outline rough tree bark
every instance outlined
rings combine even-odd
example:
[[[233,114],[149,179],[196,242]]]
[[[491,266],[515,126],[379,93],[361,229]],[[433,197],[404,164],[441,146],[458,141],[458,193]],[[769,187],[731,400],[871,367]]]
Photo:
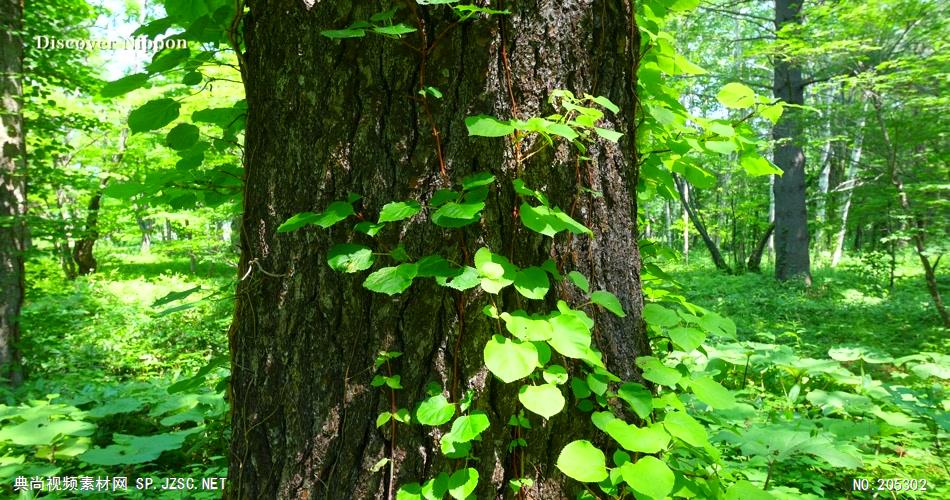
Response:
[[[805,187],[805,158],[801,142],[803,138],[800,111],[793,107],[787,109],[773,129],[773,138],[778,142],[774,152],[774,163],[783,171],[783,175],[774,178],[775,214],[774,247],[776,257],[775,266],[776,278],[782,281],[798,277],[803,278],[807,284],[811,282],[810,270],[809,241]],[[774,96],[789,104],[804,105],[804,86],[801,69],[796,62],[777,55],[774,60],[774,73],[773,88]],[[778,30],[788,24],[800,23],[801,0],[775,0],[775,25]]]
[[[591,277],[592,286],[616,292],[629,314],[623,320],[595,310],[598,344],[610,369],[624,378],[637,378],[633,359],[649,350],[641,315],[640,259],[636,243],[635,67],[640,44],[629,1],[617,0],[525,1],[505,4],[512,14],[457,24],[447,7],[401,4],[400,19],[422,30],[398,40],[378,36],[332,42],[319,32],[369,18],[379,7],[373,2],[250,1],[244,24],[247,109],[245,193],[236,313],[230,334],[232,425],[228,498],[387,498],[400,484],[421,481],[458,468],[439,453],[438,429],[400,426],[392,450],[388,425],[377,430],[374,418],[391,407],[387,392],[370,387],[375,356],[382,350],[405,353],[391,366],[405,388],[397,392],[397,406],[412,408],[424,395],[425,384],[435,380],[455,402],[469,389],[476,391],[475,408],[486,412],[493,423],[473,449],[480,478],[476,498],[510,496],[507,481],[523,474],[536,480],[528,495],[533,498],[572,497],[578,486],[554,468],[557,453],[569,440],[597,435],[588,418],[571,409],[545,423],[537,419],[517,460],[507,451],[513,432],[504,423],[517,408],[516,385],[500,383],[484,369],[482,352],[493,326],[481,312],[487,298],[479,292],[454,293],[423,279],[395,298],[373,294],[360,287],[366,273],[342,276],[326,266],[327,251],[333,242],[355,239],[385,250],[402,243],[414,259],[434,252],[459,262],[470,262],[473,251],[484,244],[521,266],[551,258],[566,270],[576,269]],[[618,145],[598,144],[588,152],[591,161],[577,163],[565,144],[525,162],[521,176],[594,230],[596,238],[560,239],[557,246],[520,226],[510,182],[516,177],[516,153],[504,139],[468,138],[463,118],[480,113],[522,118],[549,114],[548,92],[556,88],[609,97],[624,111],[608,120],[627,136]],[[353,234],[350,220],[328,229],[312,228],[277,234],[276,227],[296,212],[317,211],[355,191],[364,197],[357,205],[360,215],[373,220],[381,205],[394,200],[426,199],[467,174],[487,170],[498,176],[481,223],[461,231],[444,231],[426,222],[426,211],[401,230],[389,227],[372,240]],[[393,474],[369,470],[383,457],[394,457]],[[445,97],[421,101],[420,85],[435,86]],[[499,308],[516,308],[517,296],[501,294]],[[578,182],[604,195],[597,199],[578,191]],[[556,291],[565,300],[581,300],[566,286]]]
[[[25,238],[26,184],[25,144],[22,111],[22,68],[23,48],[19,33],[22,29],[22,5],[19,0],[0,0],[0,70],[0,379],[6,379],[15,385],[22,381],[17,344],[20,336],[19,317],[24,295],[24,260],[23,255]]]

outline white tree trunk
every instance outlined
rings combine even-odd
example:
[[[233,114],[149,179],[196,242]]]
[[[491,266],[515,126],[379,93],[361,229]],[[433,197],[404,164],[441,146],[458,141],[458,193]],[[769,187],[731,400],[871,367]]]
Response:
[[[858,167],[862,154],[862,150],[867,108],[867,103],[865,103],[862,113],[856,128],[856,135],[854,143],[852,147],[845,181],[834,190],[839,191],[843,190],[845,194],[845,199],[840,212],[840,226],[836,238],[835,246],[831,261],[831,266],[835,268],[842,258],[848,218],[853,194],[857,177]]]

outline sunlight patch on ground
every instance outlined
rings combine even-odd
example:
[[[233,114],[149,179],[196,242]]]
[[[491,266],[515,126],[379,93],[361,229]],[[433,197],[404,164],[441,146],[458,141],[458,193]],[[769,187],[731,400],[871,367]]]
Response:
[[[881,304],[884,300],[880,297],[867,295],[858,290],[851,288],[842,291],[842,297],[846,303],[857,305],[867,305],[872,306]]]

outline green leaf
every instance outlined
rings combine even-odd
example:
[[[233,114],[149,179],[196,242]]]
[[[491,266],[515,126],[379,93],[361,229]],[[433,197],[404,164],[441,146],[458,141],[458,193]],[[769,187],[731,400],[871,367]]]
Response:
[[[436,477],[431,479],[423,484],[421,489],[422,497],[427,500],[442,499],[449,489],[449,485],[450,477],[448,473],[444,472],[440,472]]]
[[[48,446],[53,444],[60,438],[66,436],[89,436],[95,431],[96,425],[88,422],[73,420],[50,420],[49,416],[37,416],[15,425],[5,425],[0,432],[0,442],[6,441],[19,446]]]
[[[548,342],[554,350],[567,357],[578,359],[585,359],[590,352],[591,335],[589,326],[575,314],[556,314],[548,321],[552,328],[551,338]]]
[[[571,127],[565,124],[557,123],[552,123],[545,128],[549,133],[563,137],[571,141],[575,140],[579,137],[578,133]]]
[[[463,267],[462,273],[449,280],[442,277],[437,277],[436,280],[438,284],[461,291],[467,290],[478,286],[481,281],[478,271],[470,266]]]
[[[319,33],[325,37],[333,39],[364,37],[365,35],[365,30],[358,28],[345,28],[347,29],[333,30],[323,30]]]
[[[784,106],[781,102],[773,105],[767,106],[763,108],[759,111],[760,115],[768,120],[775,125],[778,122],[784,111]]]
[[[474,257],[474,264],[481,277],[480,285],[486,292],[496,294],[503,288],[508,286],[514,283],[514,279],[518,269],[513,265],[503,256],[493,253],[485,247],[481,247],[476,253]]]
[[[698,321],[699,326],[709,333],[714,335],[732,338],[736,338],[736,326],[733,321],[710,311],[706,311]]]
[[[421,402],[416,411],[416,419],[420,424],[434,426],[442,425],[451,420],[455,413],[456,408],[454,404],[450,403],[442,394],[438,394]]]
[[[506,383],[510,383],[528,376],[540,365],[537,348],[532,343],[509,339],[496,334],[486,345],[483,351],[486,366],[493,374]]]
[[[481,217],[481,212],[485,206],[485,202],[472,202],[468,203],[448,202],[443,205],[433,213],[431,218],[433,223],[443,227],[456,228],[471,224],[479,221]]]
[[[552,328],[547,319],[536,315],[532,316],[528,316],[524,311],[519,310],[512,313],[504,312],[498,316],[505,321],[506,330],[519,339],[526,341],[548,341],[551,337],[551,332]]]
[[[636,383],[624,383],[618,391],[618,396],[629,404],[636,414],[642,419],[646,420],[653,409],[653,399],[652,394],[647,388],[640,384]]]
[[[469,136],[496,137],[502,137],[514,133],[515,129],[510,123],[501,121],[494,117],[486,115],[476,115],[465,118],[465,123]]]
[[[418,483],[411,483],[409,484],[402,485],[396,493],[396,500],[423,500],[422,489]]]
[[[188,149],[195,145],[199,139],[199,129],[194,125],[186,123],[180,123],[170,130],[166,137],[166,144],[172,149],[180,151]]]
[[[354,273],[368,269],[373,265],[375,258],[371,249],[359,244],[344,243],[335,245],[329,250],[327,262],[331,268],[337,271],[349,273]]]
[[[566,370],[563,366],[556,364],[545,367],[542,375],[544,380],[549,383],[558,385],[566,383],[569,377]]]
[[[425,277],[450,278],[458,276],[463,273],[463,269],[455,267],[448,261],[442,257],[437,255],[429,255],[423,257],[416,262],[418,268],[417,277]]]
[[[425,96],[430,95],[438,99],[443,98],[443,94],[438,88],[430,86],[426,86],[418,91],[419,94]]]
[[[695,328],[681,327],[669,329],[668,333],[673,343],[681,350],[685,352],[691,352],[700,346],[707,336],[702,331]]]
[[[150,73],[161,73],[173,69],[188,59],[190,55],[189,49],[186,48],[167,51],[163,51],[155,55],[151,63],[146,66],[146,70]]]
[[[114,434],[114,444],[104,448],[94,448],[81,455],[80,460],[88,464],[108,466],[135,464],[149,462],[158,458],[163,452],[180,448],[188,435],[203,430],[199,427],[188,430],[143,437],[119,434]]]
[[[708,150],[721,154],[728,154],[736,152],[738,148],[736,144],[733,140],[707,140],[704,144]]]
[[[564,407],[566,402],[560,390],[555,384],[544,384],[539,386],[527,385],[522,386],[519,392],[518,399],[527,409],[547,419],[561,412]]]
[[[374,223],[367,221],[363,221],[358,223],[354,227],[354,231],[356,231],[367,235],[373,237],[381,230],[385,227],[385,224]]]
[[[710,377],[706,376],[695,379],[689,382],[689,386],[693,391],[697,398],[711,407],[715,409],[725,409],[734,406],[736,403],[734,395],[727,389]]]
[[[593,97],[593,101],[605,108],[614,113],[618,113],[621,109],[609,99],[605,97],[601,96]]]
[[[454,421],[451,430],[442,437],[443,441],[447,440],[456,443],[465,443],[473,440],[479,436],[483,431],[489,428],[490,424],[488,417],[483,413],[473,413],[473,414],[459,417]]]
[[[589,283],[587,279],[584,275],[577,271],[572,271],[568,273],[568,278],[579,288],[586,293],[589,293]]]
[[[377,26],[372,29],[373,32],[384,35],[400,37],[399,36],[417,31],[417,29],[403,23],[400,23],[388,26]]]
[[[670,7],[671,10],[677,12],[684,12],[689,11],[696,8],[700,4],[700,0],[676,0]]]
[[[555,207],[541,206],[534,207],[525,202],[521,205],[519,210],[521,221],[527,228],[544,235],[551,237],[564,230],[568,230],[574,234],[586,234],[592,237],[593,233],[589,229]]]
[[[717,95],[717,100],[727,108],[742,108],[749,107],[755,104],[755,92],[750,88],[743,84],[734,82],[725,85]]]
[[[421,205],[416,201],[409,201],[405,202],[392,202],[383,206],[379,216],[378,223],[394,222],[404,220],[410,218],[418,213],[421,209]]]
[[[676,369],[664,365],[661,361],[654,357],[641,356],[636,359],[636,363],[643,369],[643,377],[647,380],[662,385],[673,387],[681,380],[682,376]]]
[[[134,412],[142,408],[145,403],[135,398],[118,398],[120,399],[110,400],[101,405],[92,409],[87,412],[87,416],[94,418],[101,418],[117,414],[128,413]]]
[[[438,189],[433,195],[429,202],[429,206],[437,207],[442,205],[450,201],[455,201],[459,199],[460,193],[452,190],[446,189]]]
[[[514,277],[514,287],[521,295],[527,298],[537,300],[543,300],[550,288],[550,284],[546,273],[541,267],[532,266],[518,271]]]
[[[185,74],[182,78],[181,83],[185,85],[192,86],[197,85],[202,82],[203,76],[200,72],[196,71],[192,71]]]
[[[669,434],[658,425],[640,428],[633,425],[629,425],[621,419],[613,419],[606,424],[605,428],[605,432],[618,442],[624,449],[635,452],[646,453],[658,453],[663,450],[669,445],[670,439]]]
[[[146,73],[137,73],[126,76],[105,84],[101,90],[100,95],[107,98],[116,97],[127,93],[142,87],[148,81],[149,75]]]
[[[129,115],[128,122],[130,130],[133,134],[162,128],[178,118],[179,115],[180,103],[172,99],[166,98],[153,100],[132,111]]]
[[[495,180],[495,176],[487,172],[481,172],[465,177],[462,181],[462,190],[469,190],[474,188],[492,184]]]
[[[469,497],[474,491],[477,486],[479,475],[476,469],[472,468],[466,468],[455,471],[448,480],[448,491],[450,496],[458,500],[463,500]]]
[[[576,440],[565,446],[559,454],[556,465],[565,475],[581,482],[600,482],[607,478],[606,459],[604,453],[587,440]]]
[[[740,164],[747,174],[754,176],[771,175],[782,175],[782,170],[775,166],[765,158],[758,154],[743,154],[740,158]]]
[[[596,127],[595,126],[594,130],[597,135],[611,142],[617,143],[623,136],[623,134],[614,130],[607,129]]]
[[[772,500],[776,498],[769,493],[754,485],[750,482],[746,480],[740,480],[731,485],[726,492],[725,496],[725,500]]]
[[[386,22],[391,21],[395,16],[398,11],[398,7],[396,8],[392,8],[385,11],[378,12],[372,15],[368,20],[373,23]]]
[[[667,414],[664,419],[663,423],[669,433],[673,436],[693,446],[701,448],[705,447],[708,443],[706,431],[702,425],[685,412],[681,411],[676,411]]]
[[[418,267],[413,263],[405,263],[395,267],[386,267],[378,270],[369,275],[363,283],[364,287],[374,292],[390,295],[394,295],[402,292],[408,288],[411,284],[413,279],[416,275]]]
[[[522,179],[514,179],[512,182],[513,188],[518,195],[533,197],[538,201],[544,205],[549,205],[547,197],[542,192],[527,187]]]
[[[644,456],[634,463],[627,462],[621,468],[621,475],[626,483],[637,493],[637,498],[663,500],[672,492],[675,481],[675,475],[664,462],[652,456]]]
[[[329,205],[324,212],[317,214],[310,212],[305,212],[294,215],[278,227],[277,232],[290,232],[310,224],[317,225],[323,228],[327,228],[343,220],[354,213],[353,209],[351,204],[340,201],[335,201]]]
[[[644,306],[642,315],[645,321],[651,326],[664,327],[670,327],[678,324],[680,320],[677,314],[673,311],[661,305],[653,303],[649,303]]]
[[[618,317],[625,317],[626,315],[617,297],[612,292],[602,291],[596,291],[591,294],[591,302],[592,302],[603,307]]]

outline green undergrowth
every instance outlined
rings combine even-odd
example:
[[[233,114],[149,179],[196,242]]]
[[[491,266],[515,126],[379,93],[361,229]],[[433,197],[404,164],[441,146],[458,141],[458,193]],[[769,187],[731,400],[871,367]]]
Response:
[[[768,485],[768,492],[778,498],[868,498],[874,496],[909,498],[946,498],[948,475],[946,442],[950,425],[947,381],[950,377],[950,356],[945,355],[948,339],[937,318],[922,279],[909,258],[897,269],[893,291],[889,286],[889,275],[869,271],[866,260],[852,260],[835,269],[814,269],[814,286],[777,283],[767,269],[763,274],[728,275],[709,269],[674,267],[672,275],[689,299],[735,320],[737,327],[736,341],[707,344],[703,354],[686,360],[716,374],[713,378],[735,391],[737,404],[733,408],[700,413],[730,466],[758,486]],[[926,480],[927,492],[919,492],[877,490],[876,477],[909,480]],[[854,480],[869,479],[869,491],[854,491]],[[905,489],[913,483],[896,483]]]
[[[14,492],[17,477],[128,477],[128,491],[50,491],[42,496],[70,498],[82,492],[84,497],[181,498],[181,491],[161,491],[157,482],[151,490],[137,490],[133,484],[137,478],[174,476],[200,479],[226,476],[227,406],[225,399],[227,352],[226,333],[233,305],[234,270],[218,263],[198,261],[193,274],[190,258],[163,252],[161,247],[148,256],[113,248],[101,258],[98,273],[67,282],[55,261],[37,258],[28,262],[28,291],[23,313],[23,350],[27,382],[14,391],[0,390],[0,495]],[[188,498],[217,498],[221,491],[200,490],[188,493]],[[22,498],[37,493],[17,492]]]
[[[771,269],[764,269],[762,274],[750,273],[730,275],[715,271],[709,266],[697,265],[668,269],[692,301],[736,320],[738,337],[749,340],[768,341],[792,346],[807,354],[823,354],[832,346],[859,344],[897,357],[923,351],[946,352],[950,344],[950,338],[941,326],[929,296],[916,258],[908,255],[900,261],[896,270],[893,292],[889,288],[889,274],[870,263],[865,259],[845,260],[837,268],[821,267],[813,268],[813,286],[807,287],[800,283],[779,283],[774,279]],[[945,277],[940,282],[943,295],[950,294],[950,279]]]
[[[878,486],[874,478],[927,479],[927,492],[896,493],[900,498],[938,498],[946,494],[948,417],[946,336],[933,317],[927,293],[909,260],[898,269],[894,290],[857,260],[833,269],[816,269],[812,288],[776,283],[769,274],[726,275],[712,270],[665,265],[685,298],[735,321],[736,335],[712,336],[697,351],[682,352],[670,345],[664,365],[679,372],[689,370],[691,392],[678,397],[663,388],[653,401],[683,406],[702,428],[692,429],[713,444],[711,468],[734,483],[726,498],[870,498]],[[27,303],[23,314],[28,382],[14,392],[0,392],[0,494],[11,494],[17,476],[129,477],[129,490],[117,495],[129,498],[218,498],[220,490],[167,491],[134,489],[135,478],[188,477],[196,480],[227,475],[227,328],[231,319],[233,268],[199,260],[194,274],[189,256],[158,251],[151,255],[112,252],[102,259],[98,274],[67,283],[53,261],[30,262]],[[647,318],[654,337],[670,336],[676,346],[693,341],[663,300],[654,288]],[[870,492],[853,491],[855,479],[869,479]],[[44,492],[43,498],[72,498],[77,492]],[[688,499],[692,493],[677,482],[672,495]],[[615,435],[619,431],[601,414],[594,419]],[[681,465],[693,459],[673,450],[670,458]],[[85,497],[113,497],[118,494],[91,491]],[[657,365],[652,370],[672,376],[677,374]]]

